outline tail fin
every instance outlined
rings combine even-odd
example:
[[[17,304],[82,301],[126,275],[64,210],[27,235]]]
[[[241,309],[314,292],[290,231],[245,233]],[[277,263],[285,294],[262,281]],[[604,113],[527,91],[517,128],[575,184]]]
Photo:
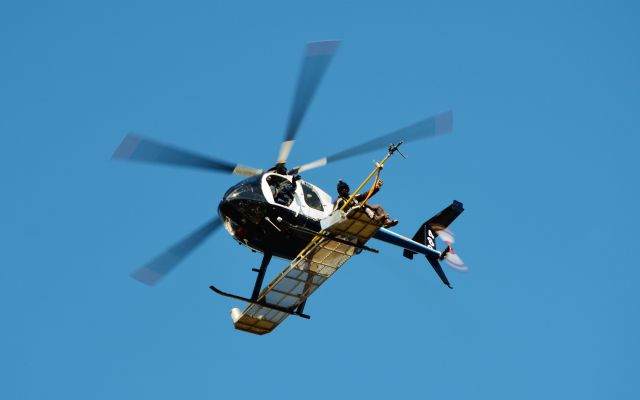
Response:
[[[422,244],[430,248],[436,250],[436,245],[435,238],[438,237],[438,231],[448,227],[464,210],[462,203],[454,200],[453,203],[434,216],[424,223],[417,231],[412,240]],[[439,262],[439,258],[435,255],[429,253],[426,258],[440,278],[444,284],[451,288],[450,284]],[[413,256],[418,253],[405,249],[403,254],[406,258],[413,259]]]

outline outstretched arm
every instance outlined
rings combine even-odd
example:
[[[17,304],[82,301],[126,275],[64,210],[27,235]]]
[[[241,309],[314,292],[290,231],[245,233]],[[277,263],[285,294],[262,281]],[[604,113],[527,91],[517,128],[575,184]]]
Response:
[[[379,191],[383,184],[383,182],[382,180],[378,180],[378,181],[372,192],[372,196],[379,192]],[[360,202],[364,201],[367,197],[368,196],[368,192],[366,192],[355,196],[356,200]]]

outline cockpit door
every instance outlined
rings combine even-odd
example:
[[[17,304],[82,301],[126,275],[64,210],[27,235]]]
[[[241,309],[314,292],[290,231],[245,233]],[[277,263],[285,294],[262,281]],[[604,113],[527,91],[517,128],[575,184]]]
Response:
[[[299,190],[299,187],[293,190],[293,184],[290,176],[285,176],[273,173],[268,174],[264,174],[262,181],[262,189],[265,197],[269,203],[278,206],[289,209],[297,214],[301,212],[302,208],[300,195],[298,194]]]

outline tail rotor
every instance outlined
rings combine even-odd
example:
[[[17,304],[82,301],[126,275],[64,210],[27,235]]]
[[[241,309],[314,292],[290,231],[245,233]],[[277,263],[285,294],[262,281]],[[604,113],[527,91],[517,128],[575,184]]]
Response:
[[[444,260],[450,267],[458,271],[464,272],[468,271],[468,267],[466,266],[464,262],[458,254],[453,249],[452,245],[455,241],[455,237],[452,231],[446,228],[443,228],[439,230],[436,229],[435,231],[437,235],[448,247],[441,253],[440,260]]]

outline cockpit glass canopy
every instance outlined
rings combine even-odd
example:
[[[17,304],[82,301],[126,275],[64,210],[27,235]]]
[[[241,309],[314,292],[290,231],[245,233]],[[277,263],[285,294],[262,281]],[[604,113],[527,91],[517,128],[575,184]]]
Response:
[[[261,182],[261,176],[254,176],[244,180],[232,187],[225,193],[224,198],[226,200],[254,200],[263,202],[265,199],[262,191]]]

